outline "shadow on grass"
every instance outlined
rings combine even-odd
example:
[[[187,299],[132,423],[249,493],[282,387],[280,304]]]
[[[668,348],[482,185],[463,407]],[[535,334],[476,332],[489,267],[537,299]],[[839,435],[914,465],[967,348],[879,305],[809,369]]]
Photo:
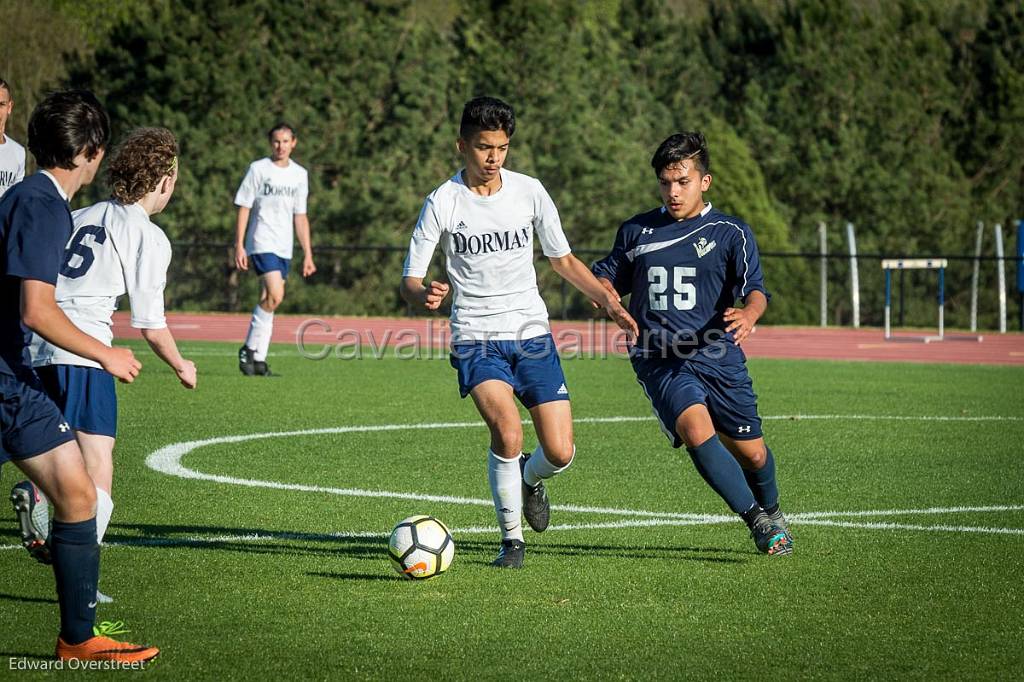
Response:
[[[52,604],[56,604],[59,602],[54,598],[28,597],[20,595],[13,595],[4,593],[0,593],[0,600],[15,601],[29,603]]]
[[[387,539],[383,536],[372,537],[214,526],[152,524],[114,524],[118,534],[108,533],[107,543],[152,548],[184,548],[238,552],[263,555],[338,556],[379,561],[385,551]],[[718,547],[597,543],[551,543],[531,536],[527,538],[528,554],[536,556],[557,556],[595,558],[601,557],[657,561],[665,560],[710,563],[741,564],[750,560],[755,552]],[[456,538],[457,551],[471,563],[487,564],[498,548],[497,539],[480,540]],[[367,574],[324,574],[320,577],[371,579]]]
[[[648,546],[574,543],[570,544],[551,543],[540,540],[533,541],[528,535],[527,542],[527,556],[563,556],[589,559],[606,557],[656,561],[668,560],[707,563],[741,564],[748,562],[754,553],[735,549],[711,547],[674,546]],[[496,554],[498,549],[498,541],[458,540],[455,546],[464,553],[479,554],[489,557]],[[489,564],[492,559],[478,559],[474,558],[471,563]]]
[[[318,577],[332,579],[352,581],[402,581],[402,578],[396,574],[374,573],[350,573],[328,572],[307,572],[305,575],[312,577]]]
[[[47,660],[53,660],[55,655],[45,655],[22,652],[10,652],[0,651],[0,658],[13,659],[24,659]],[[12,665],[9,663],[5,665]]]

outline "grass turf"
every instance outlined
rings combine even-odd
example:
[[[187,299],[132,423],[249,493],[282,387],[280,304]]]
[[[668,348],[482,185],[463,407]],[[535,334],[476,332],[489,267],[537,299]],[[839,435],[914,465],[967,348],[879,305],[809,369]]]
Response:
[[[1024,495],[1022,368],[751,360],[768,443],[777,456],[784,507],[789,513],[876,511],[856,516],[795,520],[796,553],[778,560],[758,555],[739,522],[562,529],[556,526],[641,522],[649,517],[554,510],[552,529],[540,536],[527,531],[527,567],[519,572],[490,569],[498,538],[490,505],[484,461],[487,435],[470,401],[459,401],[454,373],[443,360],[304,360],[282,345],[270,359],[278,377],[244,379],[235,368],[232,345],[187,343],[200,368],[200,389],[185,392],[155,357],[135,344],[146,367],[134,386],[119,386],[121,418],[115,470],[115,512],[103,553],[101,588],[117,600],[98,609],[100,620],[126,619],[134,638],[164,649],[149,674],[171,678],[249,679],[283,676],[377,678],[750,678],[764,674],[788,677],[1008,677],[1021,670]],[[653,420],[576,424],[579,460],[548,487],[554,503],[669,513],[726,514],[727,508],[699,478],[684,451],[673,451]],[[2,668],[51,656],[58,621],[52,574],[18,549],[0,550],[1,599],[9,619],[0,653]],[[469,424],[450,428],[314,434],[208,445],[185,455],[184,466],[205,474],[309,486],[472,498],[485,503],[463,504],[280,489],[176,478],[146,468],[146,456],[171,443],[224,436],[333,427],[437,422]],[[450,573],[426,582],[403,582],[391,571],[385,536],[395,522],[414,513],[432,513],[454,528],[457,555]],[[651,411],[625,359],[565,361],[575,417],[646,417]],[[1002,511],[915,513],[906,510],[1015,505]],[[0,545],[17,543],[12,522],[0,530]],[[15,467],[5,466],[0,477],[4,491],[16,480]],[[977,532],[968,528],[1016,529],[1017,533]],[[527,448],[536,439],[526,426]]]

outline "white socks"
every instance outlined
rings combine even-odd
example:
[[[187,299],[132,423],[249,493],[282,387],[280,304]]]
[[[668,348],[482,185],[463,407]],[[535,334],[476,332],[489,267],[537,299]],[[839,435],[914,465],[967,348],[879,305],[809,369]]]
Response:
[[[97,540],[98,544],[102,544],[113,510],[113,504],[112,499],[107,492],[97,487],[96,490],[96,502],[97,500],[96,510]]]
[[[253,311],[249,329],[245,345],[254,350],[254,361],[266,361],[272,334],[274,313],[265,310],[258,304]]]
[[[573,455],[569,462],[565,466],[559,467],[550,462],[547,458],[541,446],[539,444],[528,460],[523,472],[523,480],[528,486],[533,487],[542,480],[548,479],[568,468],[574,460],[576,452],[575,444],[573,447]]]
[[[523,533],[521,521],[522,507],[522,481],[519,464],[519,456],[507,460],[488,449],[488,478],[503,540],[512,539],[523,541]]]

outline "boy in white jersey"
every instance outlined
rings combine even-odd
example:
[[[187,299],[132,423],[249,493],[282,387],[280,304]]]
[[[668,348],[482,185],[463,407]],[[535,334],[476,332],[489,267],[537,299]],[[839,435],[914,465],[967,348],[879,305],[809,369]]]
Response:
[[[311,248],[310,229],[307,213],[308,175],[304,168],[289,158],[297,143],[294,128],[283,122],[274,126],[269,133],[272,155],[251,163],[233,202],[239,207],[236,228],[236,266],[242,271],[248,270],[250,260],[262,283],[259,304],[254,308],[247,337],[238,354],[240,371],[246,376],[271,374],[266,359],[272,334],[274,313],[283,300],[293,246],[293,226],[304,254],[302,277],[308,277],[316,272]]]
[[[604,289],[583,263],[572,255],[553,202],[537,179],[502,168],[515,127],[514,111],[508,104],[491,97],[479,97],[465,104],[457,144],[466,166],[427,197],[412,237],[400,290],[405,301],[436,311],[448,293],[449,285],[434,280],[425,286],[423,281],[437,243],[443,244],[448,275],[454,289],[451,319],[452,341],[451,365],[457,370],[462,398],[471,395],[491,434],[487,473],[503,539],[495,567],[520,568],[526,551],[520,516],[525,516],[532,529],[541,533],[549,523],[550,507],[543,481],[568,468],[575,455],[569,395],[549,327],[546,307],[539,294],[533,262],[533,236],[535,231],[554,270],[588,297],[601,304],[616,323],[635,336],[636,324],[620,304],[616,294]],[[522,454],[523,433],[516,397],[530,412],[540,444],[530,455]]]
[[[181,356],[164,317],[164,291],[171,254],[170,242],[159,227],[151,222],[149,217],[163,210],[173,194],[177,177],[177,144],[172,132],[162,128],[142,128],[131,132],[118,150],[109,168],[113,198],[73,213],[74,230],[66,248],[56,287],[56,300],[61,309],[79,329],[110,347],[112,340],[112,316],[119,296],[128,293],[131,306],[131,325],[140,330],[154,352],[173,369],[184,387],[191,389],[196,385],[196,365]],[[35,334],[31,346],[32,363],[47,392],[61,410],[76,436],[88,473],[96,486],[98,543],[102,541],[112,513],[112,455],[116,437],[117,407],[114,378],[97,363],[53,345]],[[45,535],[45,524],[37,520],[37,532]],[[98,601],[110,601],[104,595],[98,594]],[[46,560],[45,552],[36,558]]]
[[[10,187],[23,179],[25,173],[26,155],[25,148],[6,135],[6,125],[13,108],[13,99],[10,86],[4,79],[0,78],[0,197],[4,194]]]

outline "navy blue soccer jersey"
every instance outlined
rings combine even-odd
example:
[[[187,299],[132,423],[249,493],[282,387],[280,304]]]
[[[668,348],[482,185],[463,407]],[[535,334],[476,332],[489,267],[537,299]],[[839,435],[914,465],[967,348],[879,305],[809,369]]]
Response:
[[[631,295],[629,311],[638,324],[640,333],[635,352],[645,356],[660,355],[712,360],[727,363],[745,361],[743,351],[733,343],[733,335],[725,332],[724,311],[756,289],[766,295],[756,242],[748,225],[713,208],[708,204],[699,216],[679,221],[675,220],[662,208],[635,215],[619,228],[611,253],[593,266],[594,275],[610,280],[621,295]]]
[[[20,305],[21,281],[27,279],[38,280],[55,285],[73,225],[68,203],[60,193],[51,178],[40,172],[13,186],[0,200],[0,373],[17,374],[32,369],[28,349],[32,332],[22,324]]]

